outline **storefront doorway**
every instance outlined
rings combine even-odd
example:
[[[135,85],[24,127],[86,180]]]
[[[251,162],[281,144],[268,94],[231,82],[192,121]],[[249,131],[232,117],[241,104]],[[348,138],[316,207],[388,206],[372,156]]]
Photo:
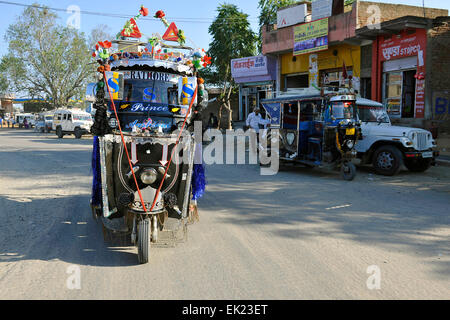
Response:
[[[415,78],[416,70],[405,70],[390,72],[384,74],[384,91],[383,100],[387,107],[388,114],[394,118],[414,118],[415,116],[416,79]]]
[[[260,100],[268,98],[272,98],[273,94],[273,85],[264,85],[260,86],[255,86],[245,87],[241,89],[241,109],[240,120],[242,121],[247,119],[249,114],[258,106],[260,106]]]
[[[386,104],[388,113],[393,119],[398,119],[403,118],[407,119],[416,117],[416,78],[418,62],[417,56],[413,56],[405,58],[392,60],[383,62],[383,84],[382,101]]]

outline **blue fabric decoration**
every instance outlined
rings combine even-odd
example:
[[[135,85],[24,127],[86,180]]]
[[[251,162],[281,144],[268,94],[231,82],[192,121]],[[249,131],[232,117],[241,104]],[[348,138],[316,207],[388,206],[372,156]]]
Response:
[[[206,189],[206,187],[205,166],[202,164],[194,164],[193,171],[192,182],[192,186],[193,200],[197,200],[203,197],[204,194]]]
[[[93,148],[92,161],[93,181],[92,192],[92,205],[97,207],[102,206],[102,197],[101,176],[100,159],[99,138],[96,136],[94,136]]]

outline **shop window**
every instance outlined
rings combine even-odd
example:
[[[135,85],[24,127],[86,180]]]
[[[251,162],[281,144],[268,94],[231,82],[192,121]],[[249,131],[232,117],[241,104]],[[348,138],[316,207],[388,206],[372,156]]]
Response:
[[[401,99],[402,83],[403,79],[402,76],[402,72],[391,72],[386,74],[385,75],[385,98],[387,109],[387,111],[390,116],[398,118],[401,117]]]
[[[341,69],[327,70],[321,71],[321,81],[322,86],[329,87],[339,87],[343,85],[344,83],[343,72],[342,67]],[[349,80],[348,77],[352,76],[353,74],[352,68],[347,68],[347,80],[345,80],[345,84],[349,84]]]
[[[285,81],[285,88],[308,88],[309,86],[309,75],[307,74],[303,75],[291,76],[286,76]]]
[[[361,78],[360,93],[361,97],[368,99],[372,99],[371,96],[371,90],[372,82],[371,78]]]

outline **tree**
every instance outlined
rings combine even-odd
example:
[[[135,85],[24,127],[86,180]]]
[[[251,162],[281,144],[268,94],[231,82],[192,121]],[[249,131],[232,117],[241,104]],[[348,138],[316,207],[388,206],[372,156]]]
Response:
[[[84,35],[75,29],[61,26],[56,23],[57,16],[46,9],[36,5],[26,8],[20,17],[8,27],[5,39],[9,43],[8,54],[1,59],[12,90],[28,95],[32,98],[42,98],[50,100],[54,107],[67,106],[72,98],[78,99],[84,96],[83,89],[86,81],[94,66],[89,64],[90,60],[89,48]]]
[[[221,94],[218,99],[220,105],[219,114],[219,125],[221,122],[223,109],[228,110],[228,128],[231,129],[232,111],[230,99],[233,92],[236,88],[231,75],[231,60],[233,59],[256,55],[256,43],[257,39],[255,34],[251,29],[248,19],[248,15],[240,11],[236,5],[228,4],[224,4],[217,7],[218,14],[208,30],[213,39],[208,52],[212,59],[212,65],[203,73],[211,76],[206,78],[221,87]]]
[[[6,75],[6,65],[0,61],[0,94],[4,94],[8,92],[9,86],[8,79]]]
[[[266,25],[277,24],[277,11],[281,8],[286,7],[293,4],[297,2],[296,0],[259,0],[258,7],[260,9],[259,24],[259,42],[258,44],[260,52],[262,49],[262,27]]]

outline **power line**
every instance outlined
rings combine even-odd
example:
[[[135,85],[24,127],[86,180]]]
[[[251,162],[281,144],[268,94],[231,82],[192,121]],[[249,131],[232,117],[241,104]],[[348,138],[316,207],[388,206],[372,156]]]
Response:
[[[48,10],[67,13],[67,9],[58,8],[50,7],[35,5],[30,5],[21,3],[6,1],[0,1],[0,4],[10,5],[24,7],[32,7],[44,10]],[[80,10],[80,14],[99,16],[114,18],[128,19],[136,15],[129,15],[108,13]],[[216,19],[206,18],[189,18],[183,17],[185,18],[168,17],[168,19],[179,22],[192,23],[212,23]],[[160,20],[156,18],[142,17],[139,20],[143,20],[155,22]],[[241,18],[229,18],[230,21],[235,20],[241,20]],[[257,21],[257,18],[250,18],[247,20],[253,20]]]

